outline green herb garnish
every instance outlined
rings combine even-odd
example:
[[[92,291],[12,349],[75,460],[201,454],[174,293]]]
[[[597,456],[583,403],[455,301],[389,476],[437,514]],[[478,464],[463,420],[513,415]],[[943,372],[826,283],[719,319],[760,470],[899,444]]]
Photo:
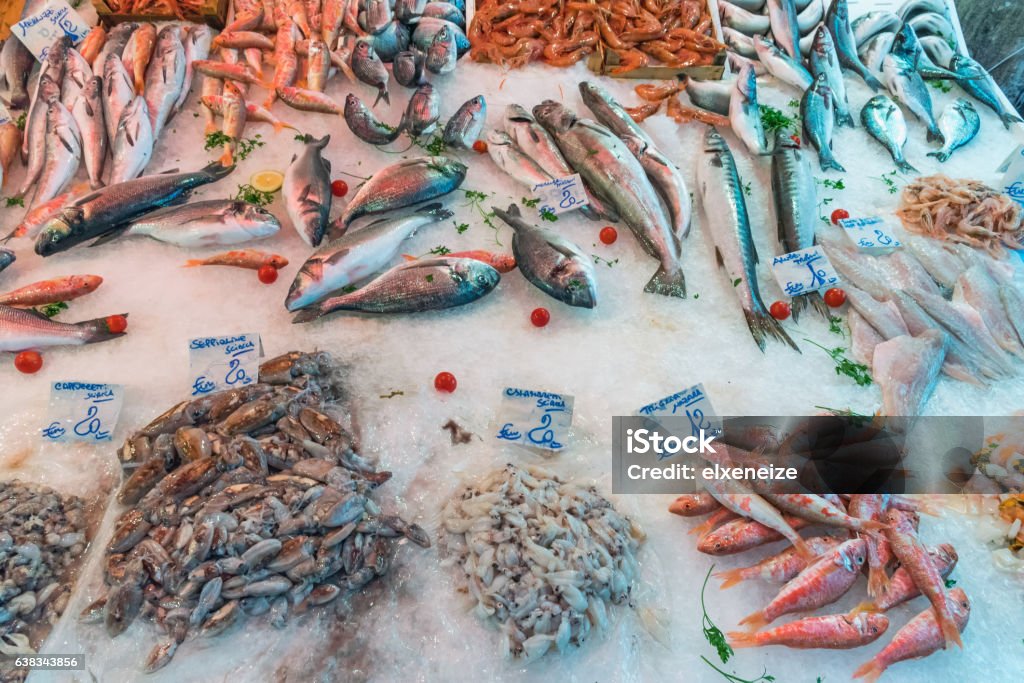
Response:
[[[742,278],[737,278],[733,280],[732,284],[734,288],[740,286],[738,285],[742,282]]]
[[[717,651],[722,663],[726,663],[734,653],[733,649],[729,646],[723,633],[714,623],[710,618],[706,609],[704,593],[714,567],[713,564],[709,569],[702,586],[700,597],[701,606],[703,614],[702,621],[702,630],[705,638]]]
[[[528,208],[535,208],[539,204],[540,200],[539,198],[528,199],[524,197],[521,200],[521,204]]]
[[[468,230],[470,226],[466,223],[454,223],[454,220],[453,223],[458,234],[462,234]]]
[[[431,155],[436,156],[441,154],[446,151],[447,146],[442,137],[434,135],[425,145],[420,146]]]
[[[619,262],[619,259],[609,260],[595,254],[591,254],[594,261],[595,265],[600,264],[604,264],[611,268]]]
[[[895,180],[899,172],[897,168],[892,171],[881,175],[878,179],[882,181],[887,187],[888,193],[893,194],[897,193],[899,189],[896,184]]]
[[[939,92],[948,93],[952,91],[952,84],[945,80],[935,79],[926,80],[926,83],[935,89],[941,91]]]
[[[262,207],[270,205],[274,200],[273,193],[260,191],[255,188],[250,184],[238,185],[238,190],[233,199],[245,201]]]
[[[48,304],[36,309],[42,314],[48,318],[53,318],[61,312],[69,308],[67,302],[56,302]]]
[[[558,216],[554,212],[550,210],[540,211],[540,218],[545,221],[551,222],[555,222],[558,220]]]
[[[9,208],[16,206],[24,207],[25,206],[23,197],[8,197],[5,201],[6,207]]]
[[[845,333],[841,326],[842,318],[835,316],[830,315],[828,319],[830,325],[829,328],[829,332],[845,337]]]
[[[465,195],[468,200],[475,201],[482,201],[488,198],[488,193],[483,192],[479,191],[469,190],[464,190]]]
[[[836,190],[842,190],[846,189],[845,185],[842,179],[838,180],[822,179],[817,181],[826,188]]]
[[[945,588],[950,589],[957,585],[957,580],[949,578],[948,578],[944,580]]]
[[[872,384],[872,379],[868,371],[868,366],[854,362],[845,356],[846,349],[842,347],[838,347],[829,349],[809,339],[805,338],[806,341],[823,350],[831,357],[836,364],[836,375],[846,375],[852,379],[860,386],[867,386]]]
[[[443,245],[439,245],[428,252],[433,255],[443,256],[451,253],[450,249]]]
[[[429,274],[425,276],[425,278],[426,282],[431,283],[433,282],[434,278],[433,274]]]
[[[571,292],[581,288],[583,283],[577,279],[571,279],[567,284],[565,288]]]
[[[15,125],[19,130],[24,131],[26,126],[27,120],[27,112],[23,112],[15,119]]]
[[[791,108],[798,109],[800,108],[800,101],[796,99],[791,99],[787,104],[787,106]]]
[[[253,138],[241,138],[237,140],[227,135],[221,131],[215,131],[206,135],[204,149],[208,151],[237,141],[237,145],[234,156],[239,160],[244,160],[254,150],[265,145],[260,134],[256,134]]]
[[[310,143],[313,139],[312,135],[308,134],[300,133],[294,136],[294,140],[304,143]]]
[[[752,191],[751,186],[751,182],[746,182],[748,183],[743,184],[743,191],[744,195],[749,197],[750,196]]]
[[[797,122],[795,118],[786,115],[781,111],[773,107],[766,105],[760,105],[759,108],[762,125],[766,134],[772,134],[778,131],[792,130],[793,132],[797,132]]]

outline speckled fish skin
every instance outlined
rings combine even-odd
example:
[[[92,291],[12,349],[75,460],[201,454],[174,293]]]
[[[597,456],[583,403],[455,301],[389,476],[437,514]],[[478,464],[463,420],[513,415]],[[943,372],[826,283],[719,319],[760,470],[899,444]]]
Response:
[[[72,115],[60,101],[55,100],[50,103],[47,111],[46,158],[31,206],[46,202],[59,194],[68,186],[78,169],[82,156],[82,145],[81,134]]]
[[[294,155],[285,174],[282,190],[288,215],[294,227],[302,239],[310,246],[319,246],[326,233],[332,201],[331,186],[331,163],[322,157],[322,152],[330,141],[330,135],[317,140],[310,140],[304,144],[303,150],[298,154]]]
[[[936,617],[936,611],[930,607],[912,619],[896,633],[890,643],[871,660],[856,670],[853,674],[854,678],[863,678],[868,683],[873,683],[893,664],[906,660],[926,657],[941,649],[945,648],[948,642]],[[970,614],[970,602],[962,589],[954,588],[948,595],[947,610],[951,615],[959,635],[966,627]]]
[[[125,333],[112,333],[107,324],[107,317],[76,323],[64,323],[51,320],[34,311],[0,305],[0,352],[13,352],[57,346],[76,346],[106,341],[120,337]]]
[[[685,517],[693,517],[702,516],[713,512],[722,508],[717,500],[707,492],[699,492],[692,494],[684,494],[676,498],[669,507],[669,512],[675,514]]]
[[[851,539],[843,543],[829,553],[817,559],[781,589],[778,595],[763,609],[743,619],[739,624],[746,625],[752,630],[758,630],[782,615],[813,610],[832,603],[842,597],[859,578],[866,554],[865,542],[860,539]]]
[[[999,116],[1005,127],[1009,129],[1011,123],[1022,123],[1021,117],[1011,110],[1006,110],[1001,99],[997,96],[998,88],[991,76],[979,63],[967,56],[960,54],[955,54],[949,64],[949,68],[958,76],[957,83],[974,98],[994,111]]]
[[[402,119],[402,128],[415,138],[432,132],[435,128],[440,115],[440,97],[429,82],[419,85],[409,100],[408,104]]]
[[[890,98],[884,95],[876,95],[865,104],[861,111],[861,119],[864,126],[871,135],[888,150],[899,170],[905,173],[918,173],[916,169],[907,162],[903,155],[902,149],[907,139],[907,127],[905,119],[901,110]]]
[[[698,550],[703,553],[718,556],[737,554],[773,542],[783,540],[784,536],[777,531],[760,523],[743,518],[729,521],[705,535],[701,539],[698,544]],[[797,531],[811,525],[805,520],[791,516],[783,515],[783,519],[793,530]]]
[[[424,64],[424,57],[419,51],[402,51],[395,56],[392,65],[393,74],[396,82],[405,87],[414,87],[421,83]]]
[[[159,140],[164,127],[172,114],[184,86],[186,67],[185,48],[181,41],[181,28],[177,26],[166,26],[160,31],[153,57],[146,71],[144,95],[148,106],[155,139]]]
[[[772,34],[775,40],[789,56],[798,61],[802,59],[799,45],[800,31],[798,26],[796,8],[793,0],[767,0],[767,8]]]
[[[147,105],[143,97],[137,96],[122,112],[121,120],[116,130],[116,136],[112,142],[112,154],[113,162],[108,183],[115,184],[139,177],[147,166],[152,155],[155,143]]]
[[[280,223],[274,215],[262,207],[239,200],[215,199],[190,203],[183,206],[168,207],[154,212],[131,224],[123,234],[127,236],[144,236],[181,247],[228,246],[266,238],[276,234],[280,229]]]
[[[813,78],[823,73],[832,92],[836,118],[836,124],[841,126],[856,127],[851,113],[845,83],[840,65],[831,36],[824,26],[819,26],[815,33],[811,51],[808,58],[810,71]]]
[[[789,547],[780,553],[766,558],[753,566],[739,568],[716,573],[715,577],[724,580],[720,587],[724,590],[741,582],[755,579],[780,584],[790,581],[809,565],[808,560],[800,556],[794,547]],[[836,537],[826,536],[814,536],[806,539],[807,544],[816,557],[831,551],[844,541]]]
[[[885,524],[876,520],[866,520],[851,516],[835,506],[820,496],[813,494],[778,494],[765,492],[762,495],[779,510],[807,519],[813,523],[821,525],[835,527],[863,533],[876,532],[884,528]]]
[[[972,103],[965,99],[958,97],[945,107],[938,122],[938,127],[944,141],[942,149],[935,151],[928,152],[927,156],[935,157],[941,162],[947,161],[954,151],[964,146],[976,137],[980,129],[980,117]]]
[[[821,171],[834,170],[845,173],[845,169],[832,157],[832,135],[835,117],[834,112],[834,96],[823,73],[816,77],[814,84],[805,93],[801,101],[800,111],[805,135],[818,152]]]
[[[885,611],[921,595],[920,591],[910,573],[903,567],[898,567],[889,580],[885,591],[875,596],[875,600],[864,603],[856,608],[856,611]],[[958,561],[958,554],[951,544],[943,544],[928,549],[929,557],[943,581],[950,575],[955,568]]]
[[[436,33],[426,54],[425,65],[429,72],[440,75],[450,73],[455,70],[458,57],[455,38],[451,30],[446,24]]]
[[[692,204],[689,190],[685,183],[681,169],[670,159],[654,147],[633,136],[620,135],[620,137],[640,163],[655,189],[664,201],[673,224],[673,232],[680,242],[689,235],[692,216]]]
[[[103,98],[104,118],[108,139],[112,145],[117,134],[122,111],[136,98],[130,75],[117,55],[110,54],[102,66],[103,84]]]
[[[483,95],[478,95],[463,103],[447,123],[442,134],[442,138],[446,145],[466,149],[470,149],[480,136],[486,121],[487,106]]]
[[[102,185],[102,175],[108,147],[107,130],[103,116],[102,97],[102,78],[93,76],[87,83],[75,104],[71,112],[78,126],[82,140],[84,161],[92,187],[96,188]]]
[[[22,185],[18,192],[18,196],[25,196],[38,180],[44,166],[46,157],[45,153],[48,104],[54,101],[59,101],[60,85],[47,74],[42,74],[37,87],[36,96],[28,116],[25,134],[23,140],[23,154],[27,164],[26,174]]]
[[[483,297],[495,288],[500,280],[500,274],[491,266],[478,260],[465,258],[438,258],[426,260],[417,260],[399,265],[384,273],[364,287],[352,293],[327,299],[301,311],[293,319],[294,323],[306,322],[334,311],[344,310],[383,314],[416,313],[465,305]]]
[[[292,283],[285,301],[287,311],[295,311],[311,305],[344,288],[364,280],[386,268],[400,248],[403,242],[425,226],[450,218],[453,214],[442,207],[439,202],[421,208],[415,212],[404,216],[382,219],[324,245],[303,264]]]
[[[370,180],[360,187],[332,228],[332,233],[339,236],[357,219],[364,216],[410,206],[446,195],[460,187],[466,176],[467,166],[451,156],[413,158],[389,166],[373,174]]]
[[[882,61],[882,77],[890,93],[909,110],[920,121],[927,126],[927,140],[941,140],[941,135],[933,114],[931,97],[927,87],[914,66],[902,53],[890,52]]]
[[[837,55],[841,64],[858,74],[865,83],[875,92],[879,91],[882,87],[881,83],[870,72],[859,59],[856,50],[857,46],[849,19],[849,8],[846,0],[833,0],[825,16],[825,24],[831,35],[836,48]]]
[[[889,627],[889,619],[883,614],[859,614],[857,615],[833,615],[803,618],[772,629],[755,633],[732,632],[728,634],[728,643],[735,648],[756,647],[776,645],[797,649],[850,649],[870,644],[879,638]]]
[[[382,100],[387,104],[390,104],[388,88],[389,73],[373,48],[371,43],[365,40],[359,40],[352,52],[350,64],[352,71],[361,82],[377,88],[377,97],[374,106]]]
[[[513,229],[512,248],[517,265],[526,279],[539,289],[550,296],[571,306],[593,309],[597,304],[597,279],[592,258],[580,250],[578,246],[553,231],[536,226],[524,220],[517,204],[512,204],[505,210],[492,206],[493,213]]]
[[[380,121],[370,108],[366,106],[358,96],[353,93],[349,93],[346,98],[344,113],[344,118],[349,129],[356,137],[372,145],[386,145],[398,138],[402,131],[402,126],[390,126]]]

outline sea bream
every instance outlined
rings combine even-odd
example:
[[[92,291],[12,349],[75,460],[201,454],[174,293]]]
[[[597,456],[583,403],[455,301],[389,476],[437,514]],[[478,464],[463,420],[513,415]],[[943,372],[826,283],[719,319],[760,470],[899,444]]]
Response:
[[[295,229],[303,240],[310,246],[318,247],[326,234],[332,200],[330,173],[332,164],[322,156],[322,152],[331,139],[328,135],[318,140],[307,138],[302,151],[294,155],[284,177],[283,192],[287,213]]]
[[[880,142],[889,152],[898,169],[905,173],[917,173],[916,169],[908,163],[903,155],[902,149],[906,142],[907,136],[907,127],[905,119],[899,107],[887,96],[881,94],[873,97],[865,104],[861,111],[861,120],[870,135]]]
[[[697,181],[719,265],[724,268],[736,294],[739,298],[751,334],[760,349],[764,350],[766,336],[771,336],[797,350],[797,346],[777,321],[768,314],[760,295],[756,270],[758,256],[753,241],[743,188],[733,156],[727,144],[715,128],[709,126],[704,141],[704,151],[697,163]]]
[[[112,316],[76,323],[66,323],[54,321],[31,309],[21,309],[0,305],[0,352],[14,352],[58,346],[77,346],[107,341],[124,336],[124,332],[111,332],[109,320]]]
[[[216,199],[190,203],[182,206],[172,206],[157,210],[132,223],[122,232],[109,235],[113,238],[133,236],[144,236],[162,242],[188,248],[214,246],[229,246],[266,238],[275,235],[280,229],[280,224],[276,217],[264,208],[241,200]],[[109,241],[106,235],[95,244]]]
[[[681,249],[670,220],[640,163],[625,144],[607,128],[591,120],[581,119],[557,102],[547,100],[533,109],[536,120],[552,135],[566,160],[603,198],[607,198],[647,252],[659,260],[660,266],[644,288],[646,292],[685,298],[685,278],[681,264]]]
[[[466,149],[470,149],[480,136],[486,120],[486,101],[483,95],[478,95],[462,104],[449,120],[443,131],[442,138],[446,145]]]
[[[942,149],[928,152],[927,156],[935,157],[941,162],[946,162],[953,152],[967,144],[976,137],[980,129],[980,117],[973,104],[964,98],[958,97],[949,103],[944,109],[938,122],[938,127],[944,142]]]
[[[381,100],[390,105],[388,87],[389,73],[373,48],[372,44],[366,40],[358,40],[352,52],[350,66],[352,71],[361,82],[377,88],[377,97],[374,106]]]
[[[433,132],[435,128],[440,115],[440,98],[438,94],[430,83],[426,82],[417,87],[409,100],[401,122],[401,128],[414,138]]]
[[[356,137],[372,145],[386,145],[396,140],[402,131],[402,126],[391,126],[379,120],[370,108],[366,106],[358,96],[350,92],[345,99],[344,118],[349,129]]]
[[[115,137],[112,141],[112,164],[108,184],[114,184],[140,177],[151,159],[155,143],[149,112],[145,100],[142,96],[138,96],[122,111],[121,118],[117,127]]]
[[[295,311],[315,303],[338,291],[369,278],[387,267],[404,242],[425,226],[450,218],[453,214],[437,202],[420,208],[416,212],[397,217],[380,219],[356,231],[351,232],[323,246],[303,264],[291,285],[285,303],[286,310]]]
[[[181,41],[181,27],[170,25],[161,29],[153,56],[146,71],[144,95],[146,100],[155,139],[159,139],[165,125],[172,114],[184,86],[186,67],[185,49]]]

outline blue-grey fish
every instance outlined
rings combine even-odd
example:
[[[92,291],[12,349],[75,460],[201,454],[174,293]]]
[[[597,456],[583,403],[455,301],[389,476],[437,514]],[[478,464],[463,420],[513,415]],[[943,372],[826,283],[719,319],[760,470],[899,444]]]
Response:
[[[318,140],[307,138],[302,151],[298,154],[294,155],[285,173],[282,189],[286,210],[294,228],[304,242],[313,247],[319,246],[326,233],[332,201],[331,184],[331,163],[322,157],[322,152],[330,141],[330,134]]]
[[[415,87],[422,81],[422,77],[424,62],[424,57],[418,50],[406,50],[396,55],[392,63],[393,75],[396,81],[401,85],[407,87]]]
[[[377,88],[378,94],[374,106],[381,100],[390,105],[388,89],[389,74],[386,68],[369,41],[365,40],[358,40],[351,54],[350,66],[352,71],[360,81]]]
[[[437,18],[445,20],[455,24],[465,31],[466,27],[466,20],[462,9],[452,3],[435,0],[433,0],[425,6],[421,15],[422,17]]]
[[[871,38],[865,45],[858,48],[858,55],[867,68],[874,72],[880,72],[884,56],[890,52],[896,36],[895,32],[883,32]]]
[[[797,24],[799,31],[801,37],[809,34],[821,23],[824,17],[825,6],[822,0],[808,0],[803,4],[795,0],[794,5],[797,11]],[[804,45],[802,38],[799,42],[801,54],[805,54]]]
[[[1002,100],[998,95],[998,87],[990,75],[978,62],[963,54],[955,54],[949,64],[949,68],[957,74],[957,83],[971,96],[994,111],[1000,118],[1007,129],[1011,123],[1020,123],[1024,122],[1014,111],[1006,108]]]
[[[715,128],[709,127],[705,137],[703,152],[697,160],[697,181],[719,265],[724,268],[743,309],[750,332],[760,349],[764,351],[766,336],[770,335],[798,350],[796,345],[777,321],[769,315],[760,296],[756,270],[758,258],[752,236],[742,183],[732,154],[728,145]]]
[[[425,82],[418,86],[410,98],[402,118],[401,126],[408,134],[414,138],[431,133],[435,128],[440,115],[440,103],[438,94],[430,83]]]
[[[479,95],[462,104],[458,110],[452,116],[447,123],[442,134],[442,138],[446,145],[467,149],[471,148],[474,142],[479,138],[486,120],[486,102],[483,95]]]
[[[755,13],[723,0],[718,6],[722,25],[738,31],[749,36],[768,34],[770,27],[770,21],[767,15]]]
[[[470,42],[464,31],[456,24],[443,19],[432,17],[421,17],[417,23],[411,39],[411,44],[425,53],[429,48],[435,37],[442,27],[448,27],[455,39],[457,48],[457,52],[460,57],[470,49]]]
[[[386,145],[398,138],[401,132],[401,126],[391,126],[380,121],[376,116],[362,101],[355,93],[349,93],[346,98],[344,113],[344,118],[351,132],[360,139],[372,145]]]
[[[361,14],[360,19],[368,33],[375,34],[384,30],[393,20],[392,2],[388,0],[363,0],[359,3],[364,12]]]
[[[901,18],[892,12],[884,10],[872,10],[860,16],[852,22],[851,26],[855,42],[859,49],[875,36],[884,32],[896,32],[904,22]]]
[[[419,208],[416,212],[398,217],[380,219],[359,230],[348,233],[336,240],[324,245],[303,264],[290,287],[285,303],[287,310],[295,311],[313,304],[344,288],[364,281],[385,269],[398,252],[403,242],[423,227],[451,217],[452,213],[442,207],[439,202]]]
[[[723,40],[729,50],[749,59],[756,59],[756,51],[751,37],[739,31],[724,26],[722,29]]]
[[[751,67],[745,66],[733,82],[733,90],[730,101],[729,118],[733,132],[744,144],[751,154],[763,156],[769,153],[766,136],[763,127],[757,96],[756,75]]]
[[[974,106],[968,100],[958,97],[946,106],[939,120],[938,125],[944,141],[942,149],[930,152],[926,155],[935,157],[941,162],[945,162],[952,154],[956,150],[965,145],[975,138],[980,129],[980,118]]]
[[[383,62],[392,62],[397,55],[409,48],[411,37],[409,28],[400,22],[393,21],[382,31],[372,35],[373,46],[376,53]]]
[[[772,41],[760,36],[754,36],[754,46],[759,60],[775,78],[794,87],[802,93],[813,83],[813,77],[800,61],[794,59],[779,49]]]
[[[845,173],[845,169],[832,157],[832,136],[835,117],[834,112],[834,96],[827,82],[825,74],[819,74],[811,88],[806,91],[801,101],[800,111],[805,138],[811,142],[818,152],[820,164],[822,171],[832,169]]]
[[[931,35],[940,37],[948,42],[951,46],[958,46],[958,36],[949,19],[939,14],[933,13],[924,13],[911,18],[905,21],[911,25],[917,34],[922,36]]]
[[[458,58],[456,42],[452,31],[446,24],[435,35],[427,51],[425,59],[425,67],[432,73],[442,75],[454,71]]]
[[[489,265],[471,258],[442,257],[416,260],[399,265],[389,270],[362,288],[350,293],[329,298],[299,311],[293,319],[293,323],[307,322],[335,311],[351,311],[382,314],[415,313],[460,306],[474,302],[492,291],[500,281],[500,273]]]
[[[732,85],[729,81],[713,80],[701,80],[687,77],[684,87],[692,103],[698,107],[724,116],[728,116]]]
[[[868,132],[888,150],[899,170],[905,173],[919,173],[916,169],[907,162],[903,155],[902,149],[907,139],[907,125],[901,110],[890,98],[884,95],[876,95],[867,102],[861,111],[861,120]]]
[[[396,0],[393,10],[396,19],[406,24],[411,24],[416,23],[423,14],[428,0]]]
[[[924,50],[916,33],[910,23],[905,23],[900,28],[895,37],[891,50],[905,56],[907,60],[915,64],[917,70],[924,79],[956,79],[956,74],[933,63],[929,56]]]
[[[220,180],[234,170],[234,166],[225,167],[217,161],[197,172],[156,174],[100,188],[76,200],[45,225],[39,235],[35,247],[36,253],[45,257],[70,248],[87,240],[117,229],[160,207],[183,202],[194,188]]]
[[[816,244],[815,227],[819,221],[817,207],[815,175],[805,153],[795,141],[783,131],[777,131],[771,166],[771,186],[777,224],[777,237],[783,254],[810,248]],[[827,321],[831,315],[820,292],[815,291],[792,298],[792,312],[794,320],[798,320],[800,313],[809,306]]]
[[[883,79],[889,91],[894,98],[913,113],[915,117],[926,125],[928,131],[927,136],[928,141],[942,139],[933,114],[931,97],[927,87],[914,65],[902,53],[892,52],[883,58]]]
[[[519,269],[529,282],[548,295],[569,305],[592,309],[597,303],[597,281],[592,259],[576,245],[557,233],[534,225],[524,220],[517,205],[512,203],[506,211],[493,206],[492,212],[513,229],[512,250]]]
[[[768,15],[774,41],[790,56],[797,61],[801,61],[801,53],[798,42],[801,34],[798,25],[796,8],[793,0],[767,0]]]
[[[16,254],[11,250],[6,248],[0,247],[0,273],[16,261]]]
[[[824,26],[819,26],[815,33],[814,41],[809,57],[811,72],[815,77],[823,73],[832,92],[837,125],[855,127],[854,120],[851,113],[844,78],[832,38]]]
[[[860,60],[857,54],[857,46],[849,19],[849,8],[846,0],[833,0],[825,17],[825,24],[832,36],[840,63],[858,74],[871,89],[876,92],[881,89],[882,85]]]
[[[625,109],[598,82],[584,81],[579,84],[579,89],[583,102],[599,121],[618,135],[628,134],[639,138],[648,144],[654,146],[654,142],[647,132],[636,123]]]

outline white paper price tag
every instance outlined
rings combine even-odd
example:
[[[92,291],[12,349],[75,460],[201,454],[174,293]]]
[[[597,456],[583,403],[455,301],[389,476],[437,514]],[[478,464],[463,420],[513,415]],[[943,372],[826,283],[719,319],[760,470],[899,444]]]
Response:
[[[721,422],[717,416],[703,384],[698,384],[646,405],[637,410],[637,414],[641,416],[660,417],[684,417],[688,419],[690,430],[687,435],[700,436],[700,432],[711,433],[719,433],[721,429]]]
[[[540,200],[538,210],[542,213],[557,215],[589,204],[589,199],[584,188],[583,182],[579,174],[561,178],[557,178],[534,186],[533,191],[534,197]]]
[[[84,442],[109,441],[116,426],[123,403],[124,388],[119,385],[70,381],[55,382],[51,388],[48,424],[41,430],[44,441],[61,442],[77,441]]]
[[[192,339],[189,344],[190,366],[190,390],[192,396],[200,396],[220,390],[243,386],[258,382],[260,359],[263,355],[262,345],[260,335],[252,333],[215,337],[207,337]]]
[[[889,251],[901,246],[901,242],[895,237],[882,219],[877,217],[868,217],[864,218],[851,218],[841,219],[837,222],[844,230],[847,235],[860,250],[867,251]]]
[[[76,44],[88,34],[92,27],[64,0],[50,0],[37,14],[26,17],[11,27],[12,35],[21,40],[33,55],[41,62],[45,60],[48,49],[56,39],[65,34],[71,38],[72,43]]]
[[[567,446],[572,419],[574,397],[548,392],[508,387],[504,389],[500,415],[501,426],[495,437],[500,440],[518,443],[524,446],[554,451],[561,451]]]
[[[1004,193],[1023,206],[1024,206],[1024,144],[1007,160],[1006,169],[1002,182],[1002,188]]]
[[[2,125],[10,122],[13,120],[9,112],[4,105],[3,102],[0,102],[0,125]]]
[[[772,263],[772,270],[779,285],[788,296],[796,296],[812,292],[835,285],[839,280],[837,273],[820,246],[816,246],[774,257]]]

